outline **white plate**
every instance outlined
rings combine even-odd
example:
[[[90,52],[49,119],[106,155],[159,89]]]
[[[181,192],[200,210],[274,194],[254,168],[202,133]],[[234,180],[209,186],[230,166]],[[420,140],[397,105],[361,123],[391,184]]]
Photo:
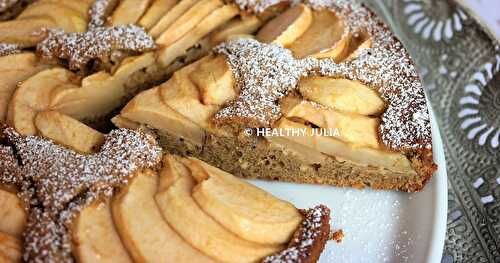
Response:
[[[299,208],[307,208],[319,204],[324,204],[331,208],[332,214],[332,229],[343,229],[345,236],[341,243],[330,241],[320,259],[320,263],[333,262],[353,262],[360,263],[367,262],[371,263],[382,262],[421,262],[438,263],[441,259],[446,229],[447,207],[447,190],[446,167],[442,142],[437,126],[432,119],[432,126],[434,158],[439,167],[431,180],[421,192],[412,194],[390,191],[361,190],[314,185],[306,185],[276,182],[250,181],[256,185],[283,199],[291,202]]]

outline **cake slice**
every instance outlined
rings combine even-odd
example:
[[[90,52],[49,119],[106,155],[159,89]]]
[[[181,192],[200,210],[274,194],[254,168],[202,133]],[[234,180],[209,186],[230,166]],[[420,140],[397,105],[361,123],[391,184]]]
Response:
[[[39,137],[20,135],[11,128],[2,127],[0,153],[0,186],[15,186],[27,205],[28,221],[22,242],[11,236],[0,232],[0,256],[16,261],[22,256],[29,261],[49,260],[68,263],[74,258],[79,262],[229,262],[316,262],[321,254],[330,235],[330,212],[328,208],[320,206],[307,210],[299,210],[289,202],[277,198],[251,184],[195,158],[185,158],[166,154],[160,163],[160,150],[151,136],[138,131],[116,130],[105,136],[105,142],[97,150],[91,141],[85,148],[94,149],[91,153],[80,154]],[[15,199],[5,197],[0,191],[0,200],[9,199],[6,206],[0,207],[0,213],[16,212],[13,206]],[[59,142],[64,145],[77,145],[75,137],[62,136]],[[10,217],[22,224],[22,215]],[[76,125],[70,121],[64,126]],[[0,219],[0,228],[6,224]]]
[[[174,153],[194,156],[226,171],[241,177],[343,186],[393,189],[411,192],[421,190],[437,168],[432,159],[432,144],[430,122],[424,91],[417,72],[410,57],[401,44],[372,12],[363,6],[346,2],[324,2],[310,1],[269,21],[257,34],[257,38],[268,43],[250,39],[236,39],[217,46],[211,55],[176,72],[172,78],[160,86],[136,96],[114,119],[116,125],[131,128],[144,126],[151,129],[159,136],[162,146]],[[319,34],[318,28],[326,26],[330,21],[335,28],[329,37]],[[158,105],[151,110],[150,100]],[[310,23],[303,22],[305,16],[311,19]]]

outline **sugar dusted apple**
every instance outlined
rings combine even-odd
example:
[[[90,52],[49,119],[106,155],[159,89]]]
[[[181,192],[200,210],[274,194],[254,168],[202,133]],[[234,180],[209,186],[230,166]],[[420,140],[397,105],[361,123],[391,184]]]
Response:
[[[324,106],[330,107],[337,110],[365,115],[374,115],[382,113],[385,108],[385,104],[383,100],[377,92],[371,88],[357,81],[353,81],[345,79],[338,79],[326,77],[308,77],[302,79],[298,85],[299,90],[302,96],[307,99],[318,103]]]
[[[312,22],[313,18],[312,11],[307,5],[300,4],[289,9],[269,22],[261,28],[257,34],[257,40],[267,43],[277,43],[286,46],[291,44],[307,31]]]

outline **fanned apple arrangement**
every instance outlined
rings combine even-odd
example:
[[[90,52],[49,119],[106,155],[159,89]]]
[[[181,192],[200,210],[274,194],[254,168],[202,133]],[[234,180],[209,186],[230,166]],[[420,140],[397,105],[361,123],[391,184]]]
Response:
[[[0,261],[81,262],[317,262],[330,234],[329,209],[321,206],[302,211],[239,178],[321,184],[346,187],[421,191],[436,169],[433,159],[429,115],[421,81],[411,59],[401,43],[372,11],[354,1],[294,1],[152,0],[0,0],[0,47],[0,242]],[[262,129],[277,131],[301,131],[290,134],[261,133]],[[335,136],[317,133],[322,129],[336,129]],[[163,157],[155,150],[159,145],[164,151]]]

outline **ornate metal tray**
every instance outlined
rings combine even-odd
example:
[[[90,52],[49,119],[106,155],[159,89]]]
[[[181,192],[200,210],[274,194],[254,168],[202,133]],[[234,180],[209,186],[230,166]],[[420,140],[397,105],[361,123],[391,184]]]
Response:
[[[447,162],[449,191],[448,226],[442,262],[500,262],[500,46],[471,15],[468,11],[453,1],[447,0],[383,0],[381,1],[365,1],[367,5],[377,11],[388,23],[404,43],[412,55],[423,78],[427,93],[437,118],[443,140]]]

